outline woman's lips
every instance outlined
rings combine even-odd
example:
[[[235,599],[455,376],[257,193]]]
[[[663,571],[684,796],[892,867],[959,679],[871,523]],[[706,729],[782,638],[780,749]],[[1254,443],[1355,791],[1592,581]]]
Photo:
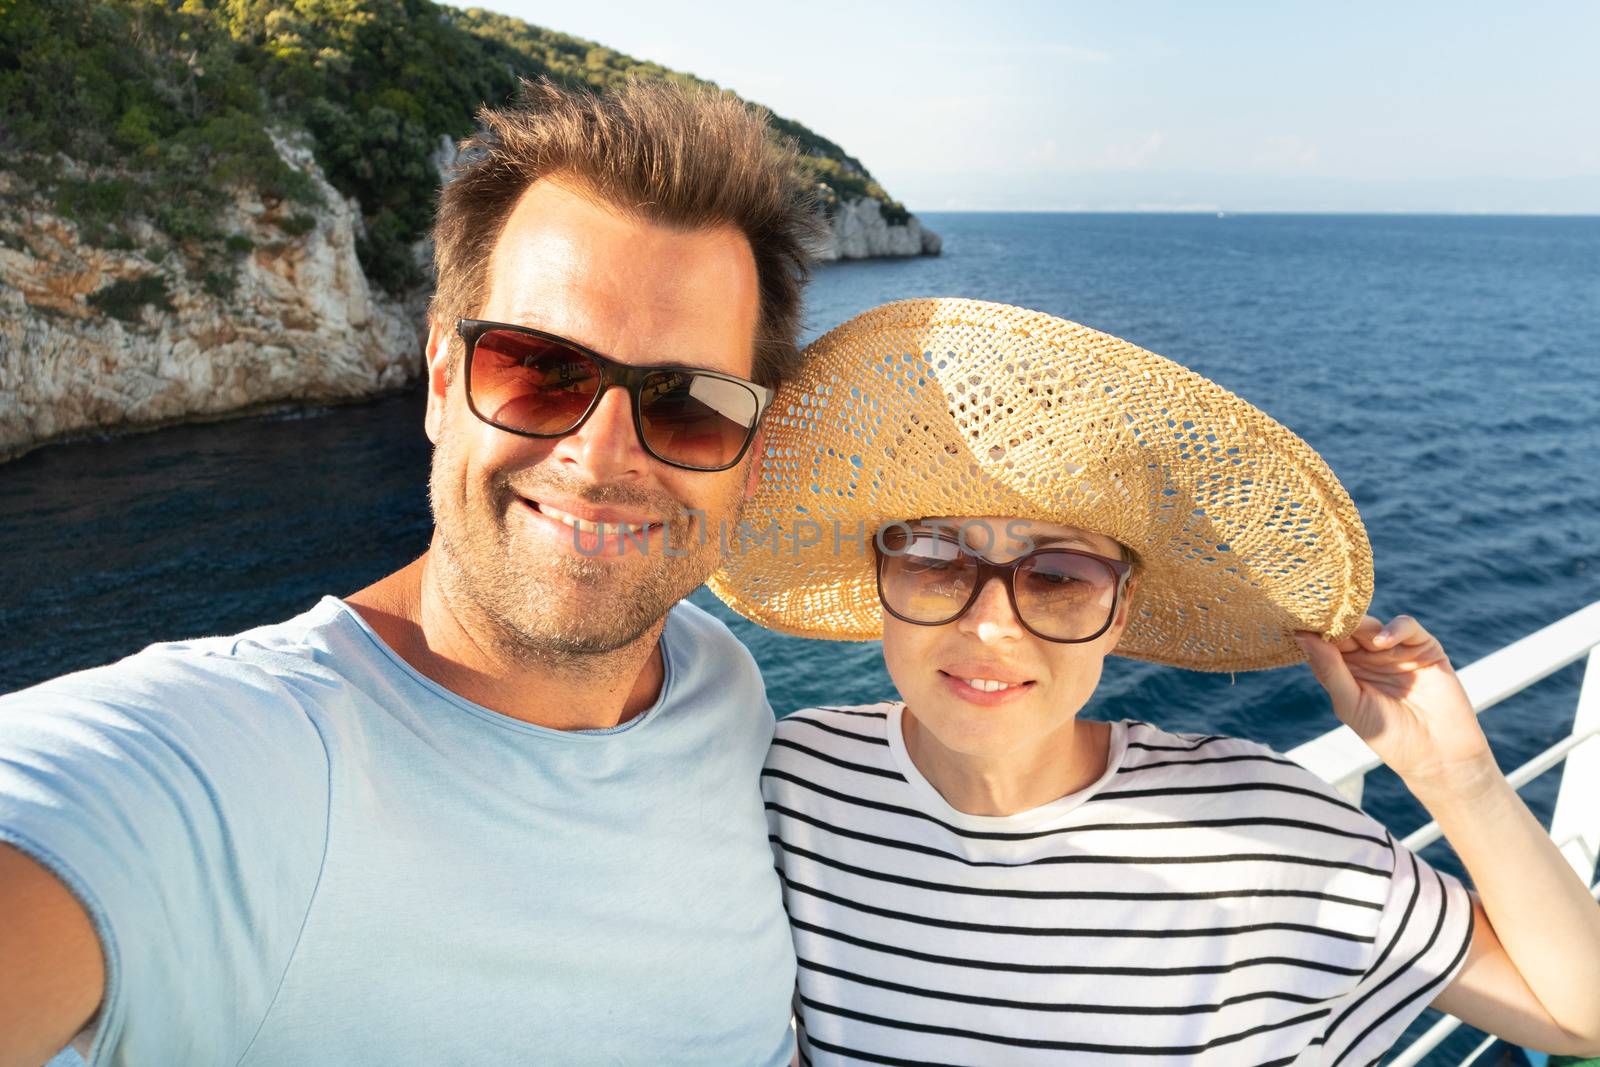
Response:
[[[991,678],[977,672],[970,676],[939,670],[941,682],[953,695],[974,704],[987,707],[998,706],[1017,699],[1035,687],[1036,683],[1032,680],[1012,681]]]

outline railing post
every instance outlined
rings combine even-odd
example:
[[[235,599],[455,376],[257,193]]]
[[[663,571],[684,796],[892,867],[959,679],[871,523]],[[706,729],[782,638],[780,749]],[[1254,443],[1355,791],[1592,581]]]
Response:
[[[1589,651],[1573,726],[1573,734],[1590,734],[1589,739],[1576,747],[1567,755],[1550,829],[1551,835],[1586,885],[1593,884],[1600,852],[1600,645]]]

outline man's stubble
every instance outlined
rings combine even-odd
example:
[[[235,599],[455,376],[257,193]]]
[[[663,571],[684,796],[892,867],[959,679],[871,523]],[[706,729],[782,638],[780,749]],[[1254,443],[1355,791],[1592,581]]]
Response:
[[[461,443],[447,429],[435,450],[429,484],[431,509],[438,534],[440,591],[455,614],[470,614],[489,624],[494,642],[517,659],[554,669],[578,670],[588,658],[625,648],[657,627],[669,609],[704,582],[720,563],[719,529],[738,520],[741,503],[738,479],[728,479],[731,499],[723,499],[719,510],[699,517],[671,495],[623,485],[596,486],[558,479],[547,472],[519,471],[515,490],[506,471],[493,474],[487,486],[468,484]],[[666,519],[665,545],[653,537],[646,552],[631,545],[621,558],[598,559],[571,552],[547,552],[518,542],[508,518],[522,496],[582,500],[598,506],[614,506]]]

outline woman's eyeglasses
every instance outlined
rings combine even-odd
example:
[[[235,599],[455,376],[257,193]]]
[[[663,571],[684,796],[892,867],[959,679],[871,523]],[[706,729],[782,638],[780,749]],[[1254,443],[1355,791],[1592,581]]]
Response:
[[[466,391],[469,408],[478,419],[511,433],[534,438],[560,437],[576,431],[593,412],[608,386],[620,386],[629,392],[635,427],[644,450],[659,461],[682,469],[711,472],[729,469],[742,460],[774,391],[750,381],[710,370],[663,366],[638,367],[619,363],[566,339],[530,328],[481,320],[460,319],[456,327],[465,344]]]
[[[875,540],[878,593],[883,607],[896,618],[912,624],[935,626],[953,622],[969,610],[991,577],[1001,577],[1017,620],[1032,635],[1057,643],[1080,643],[1096,639],[1110,628],[1132,564],[1073,549],[1047,547],[1036,549],[1006,563],[996,563],[968,550],[947,531],[922,531],[895,524],[884,529]]]

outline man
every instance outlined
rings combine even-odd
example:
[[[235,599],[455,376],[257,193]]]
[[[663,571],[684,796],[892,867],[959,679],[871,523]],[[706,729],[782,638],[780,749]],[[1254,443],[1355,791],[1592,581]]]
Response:
[[[755,782],[772,726],[753,661],[718,622],[680,601],[716,567],[721,530],[754,486],[760,408],[792,364],[812,206],[788,155],[771,147],[763,120],[729,98],[642,84],[603,100],[529,83],[517,107],[484,112],[474,160],[442,191],[435,234],[438,275],[426,352],[435,536],[421,559],[342,601],[329,597],[300,617],[230,637],[154,646],[118,664],[53,680],[0,702],[0,1065],[41,1062],[72,1040],[93,1064],[584,1062],[788,1063],[794,963]]]

